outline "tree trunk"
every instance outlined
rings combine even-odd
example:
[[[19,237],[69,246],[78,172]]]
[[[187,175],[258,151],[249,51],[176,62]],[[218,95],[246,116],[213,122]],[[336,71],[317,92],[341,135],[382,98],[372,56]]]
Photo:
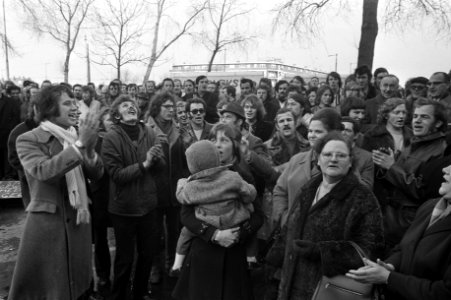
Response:
[[[143,81],[143,84],[148,81],[153,67],[157,59],[157,50],[159,34],[159,30],[161,18],[163,11],[164,0],[163,2],[158,1],[158,5],[157,18],[156,20],[154,32],[154,36],[151,55],[150,58],[146,71]]]
[[[69,50],[66,54],[66,56],[64,64],[64,71],[63,69],[64,76],[64,81],[65,83],[69,83],[68,77],[69,73],[69,65],[70,57],[70,53]]]
[[[371,70],[372,68],[376,38],[378,33],[378,25],[377,16],[378,0],[363,0],[363,14],[361,32],[361,36],[359,45],[358,58],[357,66],[367,65]]]
[[[216,48],[212,53],[212,55],[209,62],[208,67],[208,71],[206,72],[211,72],[213,62],[214,62],[215,57],[218,52],[218,51]]]

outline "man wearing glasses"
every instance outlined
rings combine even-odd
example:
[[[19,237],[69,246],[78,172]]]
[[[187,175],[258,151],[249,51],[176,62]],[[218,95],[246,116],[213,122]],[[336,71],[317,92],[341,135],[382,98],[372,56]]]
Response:
[[[190,120],[188,126],[188,130],[182,134],[184,135],[184,140],[189,141],[189,145],[193,143],[200,140],[208,139],[211,130],[213,125],[205,121],[206,109],[206,105],[205,101],[200,98],[196,97],[195,98],[189,99],[186,104],[186,111]]]
[[[447,73],[443,72],[434,72],[430,78],[428,85],[428,97],[433,100],[438,101],[445,106],[447,112],[448,120],[451,120],[451,106],[450,83],[450,77]]]

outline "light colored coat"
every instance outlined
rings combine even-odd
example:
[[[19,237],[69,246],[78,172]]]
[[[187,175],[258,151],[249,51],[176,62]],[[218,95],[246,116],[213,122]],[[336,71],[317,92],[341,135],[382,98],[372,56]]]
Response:
[[[83,162],[75,149],[71,147],[65,149],[54,136],[38,127],[20,136],[17,141],[17,151],[21,162],[24,168],[30,189],[31,201],[27,208],[28,213],[23,235],[21,241],[16,265],[8,299],[14,300],[41,299],[77,299],[89,288],[92,278],[91,255],[91,224],[76,225],[77,212],[69,203],[65,178],[64,174]],[[101,178],[103,171],[103,165],[99,155],[91,167],[84,163],[83,168],[85,176],[95,179]]]

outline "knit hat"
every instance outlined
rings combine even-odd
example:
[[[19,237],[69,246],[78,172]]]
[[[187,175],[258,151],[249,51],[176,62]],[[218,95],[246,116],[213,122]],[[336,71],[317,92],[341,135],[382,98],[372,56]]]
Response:
[[[187,160],[188,168],[192,174],[194,174],[207,169],[214,168],[220,166],[220,160],[219,153],[215,145],[211,141],[205,140],[200,140],[200,141],[193,143],[185,152]]]

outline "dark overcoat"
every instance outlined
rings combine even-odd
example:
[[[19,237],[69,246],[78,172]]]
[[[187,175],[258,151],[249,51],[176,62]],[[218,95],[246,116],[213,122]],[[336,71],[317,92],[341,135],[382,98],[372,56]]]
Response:
[[[394,265],[395,271],[390,273],[388,280],[386,300],[424,300],[433,299],[440,300],[451,299],[451,214],[428,227],[433,209],[439,199],[434,199],[424,203],[424,205],[418,209],[416,217],[393,254],[385,261]]]
[[[38,127],[17,137],[17,151],[25,172],[30,189],[31,201],[27,208],[27,218],[19,249],[17,261],[8,298],[12,300],[43,299],[77,299],[89,288],[92,278],[92,271],[91,224],[76,224],[77,211],[73,209],[68,200],[65,173],[82,163],[81,158],[73,146],[63,150],[61,143],[47,131]],[[91,166],[87,164],[83,165],[84,173],[87,178],[98,179],[103,175],[103,166],[102,161],[98,155],[96,163]]]
[[[286,239],[285,252],[279,288],[279,300],[291,299],[294,288],[301,294],[300,299],[311,299],[317,284],[322,275],[331,276],[345,273],[350,269],[362,266],[362,261],[348,241],[352,241],[359,245],[370,257],[374,257],[383,247],[383,237],[382,218],[380,208],[375,197],[370,190],[358,181],[354,174],[349,173],[325,196],[312,206],[317,189],[322,181],[322,176],[313,177],[304,187],[294,203],[288,215],[287,224],[282,230]],[[319,246],[321,260],[312,260],[305,257],[295,250],[294,240],[305,240],[313,242]]]

